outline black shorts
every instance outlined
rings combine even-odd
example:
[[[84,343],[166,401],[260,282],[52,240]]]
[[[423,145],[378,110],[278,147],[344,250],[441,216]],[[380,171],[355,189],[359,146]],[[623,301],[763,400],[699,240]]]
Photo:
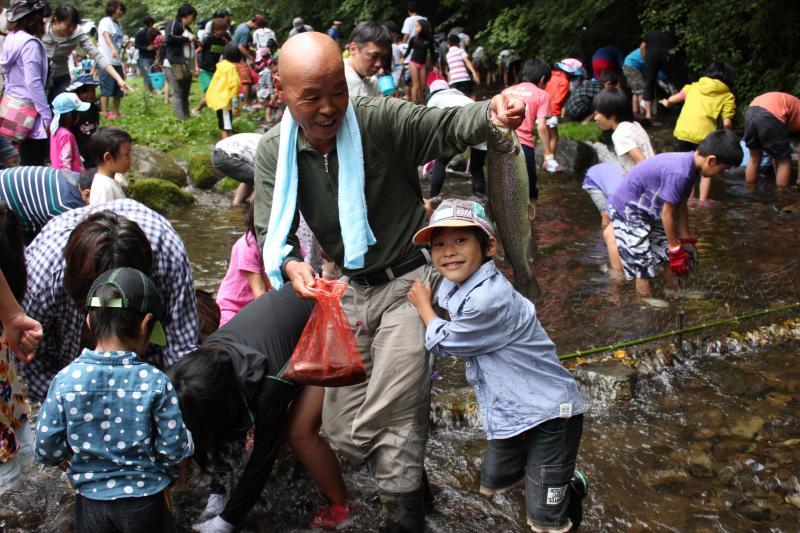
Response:
[[[470,79],[471,80],[466,80],[450,84],[450,87],[456,89],[460,91],[466,95],[469,95],[473,93],[475,85],[474,81]]]
[[[745,120],[744,141],[749,150],[762,150],[772,158],[784,158],[791,157],[791,136],[785,124],[766,109],[756,106],[749,106],[745,113]]]
[[[232,124],[233,120],[232,111],[229,109],[222,109],[216,111],[219,129],[223,131],[233,131],[233,126]]]
[[[561,528],[569,524],[570,520],[568,516],[569,496],[568,486],[573,474],[582,433],[583,414],[567,418],[552,419],[511,438],[490,440],[481,467],[481,485],[488,487],[504,487],[525,476],[525,494],[527,514],[535,525],[545,528]]]
[[[687,141],[676,139],[676,151],[680,152],[684,152],[695,151],[699,144]]]

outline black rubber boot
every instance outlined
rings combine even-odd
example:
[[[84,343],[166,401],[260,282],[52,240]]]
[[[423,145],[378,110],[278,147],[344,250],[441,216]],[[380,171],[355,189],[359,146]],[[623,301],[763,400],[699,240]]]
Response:
[[[379,498],[382,506],[380,522],[378,528],[379,533],[422,533],[425,528],[425,513],[424,490],[422,488],[410,493],[391,493],[379,492]]]

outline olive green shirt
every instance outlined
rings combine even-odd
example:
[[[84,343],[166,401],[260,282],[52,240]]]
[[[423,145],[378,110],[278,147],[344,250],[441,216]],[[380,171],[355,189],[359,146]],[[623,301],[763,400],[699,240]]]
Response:
[[[365,192],[368,220],[377,241],[365,254],[363,270],[351,271],[343,268],[344,248],[340,230],[338,208],[338,161],[335,145],[325,157],[308,143],[300,129],[297,140],[298,175],[297,206],[326,254],[348,275],[372,273],[387,268],[413,251],[415,247],[411,241],[414,233],[427,224],[417,167],[436,158],[456,155],[470,146],[486,141],[488,132],[488,101],[449,109],[428,108],[395,98],[356,97],[352,100],[361,135],[365,169]],[[259,247],[263,247],[266,238],[272,204],[280,137],[280,125],[276,125],[262,137],[257,148],[255,162],[255,191],[254,220]],[[297,214],[286,242],[294,247],[288,258],[303,261],[296,233],[299,218]]]

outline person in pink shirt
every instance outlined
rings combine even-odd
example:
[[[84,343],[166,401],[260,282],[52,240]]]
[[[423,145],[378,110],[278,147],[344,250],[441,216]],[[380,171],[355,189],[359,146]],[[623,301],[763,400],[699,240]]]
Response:
[[[746,170],[746,181],[751,183],[756,181],[761,158],[764,152],[772,158],[776,179],[776,184],[780,187],[788,187],[790,183],[792,162],[791,145],[791,135],[800,132],[800,99],[790,94],[778,92],[769,92],[757,96],[751,103],[745,114],[744,141],[750,152],[750,157]],[[798,183],[800,183],[800,166],[798,172]],[[800,158],[800,149],[797,154]]]
[[[80,154],[76,138],[71,130],[80,120],[79,112],[87,111],[91,105],[87,102],[83,102],[75,93],[66,92],[59,94],[52,102],[54,117],[50,125],[51,136],[50,141],[50,158],[51,166],[56,169],[69,170],[76,172],[81,172],[85,170]]]
[[[522,68],[522,83],[506,88],[503,93],[519,98],[526,103],[526,113],[522,124],[516,131],[525,157],[530,189],[529,204],[535,216],[538,194],[535,155],[535,148],[534,127],[538,133],[546,153],[550,142],[550,131],[547,125],[547,120],[551,114],[551,95],[544,90],[551,76],[550,66],[544,61],[537,59],[526,60]]]
[[[263,258],[256,239],[253,217],[253,209],[251,204],[248,216],[247,232],[240,237],[232,247],[229,267],[217,293],[217,303],[220,309],[220,327],[227,323],[245,306],[260,296],[271,287],[263,268]]]

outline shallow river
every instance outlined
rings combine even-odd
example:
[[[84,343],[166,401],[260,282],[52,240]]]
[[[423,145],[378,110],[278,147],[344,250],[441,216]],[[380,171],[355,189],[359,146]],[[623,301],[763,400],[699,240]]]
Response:
[[[593,404],[586,417],[579,461],[591,478],[591,493],[585,505],[585,531],[800,531],[800,511],[783,499],[800,491],[799,470],[800,345],[790,344],[733,357],[710,356],[694,359],[641,385],[636,400],[622,405]],[[544,293],[537,303],[540,318],[562,353],[672,329],[678,309],[685,311],[687,324],[798,301],[798,207],[798,192],[777,192],[763,181],[756,192],[747,191],[737,175],[718,180],[712,194],[720,204],[691,210],[692,231],[699,240],[701,269],[686,282],[680,294],[667,298],[659,286],[652,301],[635,297],[632,285],[610,278],[606,271],[599,216],[574,175],[543,178],[541,208],[535,227],[541,254],[535,269]],[[436,496],[436,508],[426,522],[430,531],[525,531],[522,490],[490,499],[477,495],[480,461],[485,442],[482,432],[476,428],[436,429],[431,433],[426,464]],[[170,216],[185,241],[198,287],[214,291],[226,270],[231,245],[244,229],[244,211],[228,206],[228,198],[214,194],[198,194],[198,204]],[[302,531],[321,502],[312,482],[291,459],[280,460],[259,504],[243,524],[246,531]],[[26,497],[12,497],[0,513],[0,530],[55,531],[67,527],[71,499],[55,473],[37,474],[24,490]],[[379,507],[367,472],[348,467],[345,476],[354,502],[353,532],[373,528]],[[192,487],[175,495],[181,528],[191,524],[206,500],[200,479]],[[434,395],[465,386],[462,363],[448,359],[437,364],[444,378],[434,383]],[[450,176],[443,195],[464,197],[469,191],[465,180]]]

